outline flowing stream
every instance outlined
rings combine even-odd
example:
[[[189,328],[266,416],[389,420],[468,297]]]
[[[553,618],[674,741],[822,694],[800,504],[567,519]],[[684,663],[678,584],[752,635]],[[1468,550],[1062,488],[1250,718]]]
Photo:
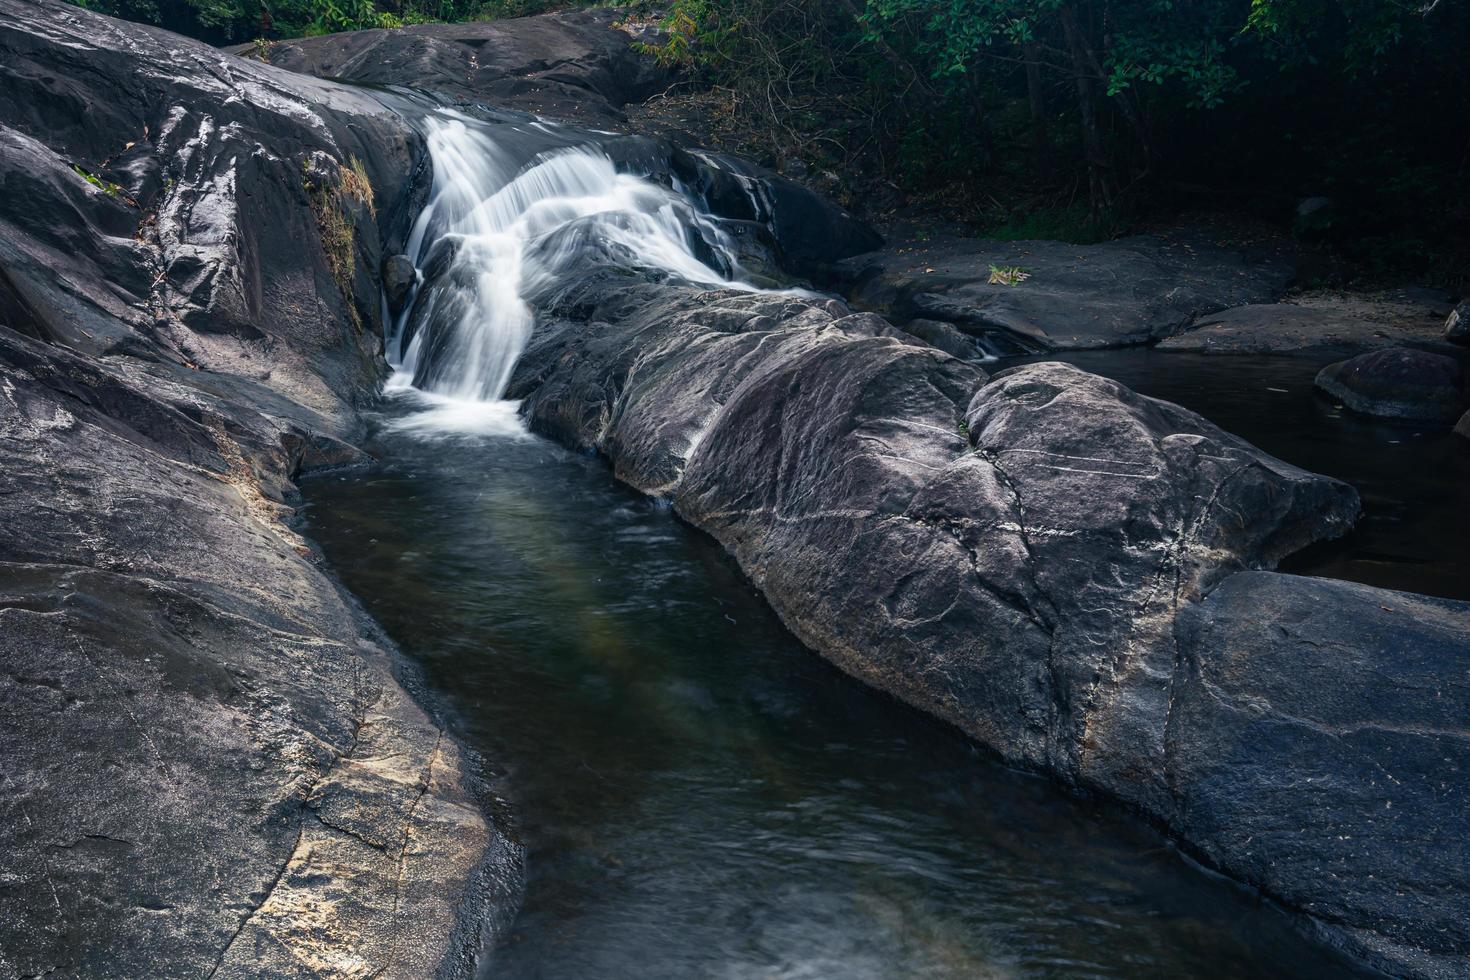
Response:
[[[956,732],[840,674],[793,639],[716,543],[679,522],[666,508],[615,483],[606,464],[532,436],[460,435],[432,437],[391,429],[398,403],[371,448],[385,461],[369,473],[326,474],[305,481],[310,530],[339,575],[415,661],[451,709],[451,727],[490,762],[528,850],[528,886],[520,918],[485,964],[485,978],[686,980],[705,977],[833,980],[1018,977],[1210,978],[1354,976],[1353,971],[1295,931],[1286,914],[1188,863],[1155,832],[1109,808],[1067,798],[1041,778],[1007,770]]]
[[[630,269],[698,285],[757,289],[744,280],[732,238],[676,183],[666,188],[640,173],[639,159],[616,161],[598,143],[598,134],[535,122],[491,125],[444,109],[423,119],[433,167],[433,187],[408,239],[407,250],[421,274],[412,299],[389,329],[388,352],[396,371],[388,391],[416,398],[422,411],[402,425],[423,430],[515,431],[514,406],[501,401],[516,361],[530,339],[536,318],[529,298],[545,295],[586,267],[588,252]]]

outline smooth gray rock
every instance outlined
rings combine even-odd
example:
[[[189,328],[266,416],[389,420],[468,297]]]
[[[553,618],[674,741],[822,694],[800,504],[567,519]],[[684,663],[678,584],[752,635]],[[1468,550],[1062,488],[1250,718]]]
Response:
[[[948,322],[919,318],[907,322],[902,329],[933,347],[962,360],[984,360],[986,355],[975,339]]]
[[[1462,978],[1470,967],[1470,896],[1465,880],[1469,866],[1470,742],[1465,706],[1470,702],[1470,604],[1394,592],[1351,583],[1263,573],[1241,573],[1228,578],[1202,602],[1183,607],[1178,622],[1181,663],[1168,737],[1171,783],[1178,802],[1173,823],[1203,857],[1228,872],[1334,925],[1343,944],[1394,975]]]
[[[604,123],[621,118],[620,106],[655,94],[672,83],[675,73],[635,50],[637,40],[651,40],[650,28],[623,24],[626,12],[605,7],[567,10],[540,16],[449,24],[419,24],[388,30],[367,30],[274,42],[264,52],[269,63],[309,75],[383,85],[409,85],[454,101],[525,110],[557,119]],[[250,56],[257,52],[251,44],[232,48],[233,53]]]
[[[1289,302],[1243,306],[1200,317],[1187,331],[1159,342],[1158,348],[1214,354],[1296,354],[1333,355],[1343,358],[1373,350],[1396,346],[1451,350],[1439,334],[1450,297],[1441,291],[1412,286],[1373,292],[1320,291],[1295,295]]]
[[[1184,410],[1059,363],[1041,363],[987,377],[974,366],[885,335],[883,320],[790,297],[697,291],[603,275],[554,296],[511,385],[533,426],[570,444],[606,453],[621,480],[671,500],[678,513],[725,544],[796,635],[847,671],[951,722],[1010,759],[1137,806],[1217,867],[1316,917],[1320,928],[1346,947],[1402,972],[1433,977],[1470,949],[1459,931],[1411,926],[1417,904],[1391,895],[1393,855],[1405,862],[1405,883],[1420,883],[1421,860],[1403,840],[1404,830],[1429,820],[1440,838],[1467,833],[1465,810],[1415,792],[1396,796],[1397,818],[1382,821],[1350,738],[1310,747],[1270,738],[1250,747],[1258,766],[1238,773],[1214,760],[1236,751],[1206,700],[1180,700],[1201,665],[1230,664],[1240,683],[1264,690],[1285,675],[1352,726],[1405,725],[1412,699],[1384,690],[1397,655],[1375,640],[1380,606],[1405,606],[1403,644],[1414,644],[1447,680],[1422,716],[1464,713],[1470,703],[1459,658],[1470,663],[1464,607],[1353,586],[1247,573],[1348,527],[1358,508],[1351,488],[1276,461]],[[1276,599],[1216,613],[1232,589],[1257,577],[1280,582],[1285,596],[1332,595],[1333,639],[1344,653],[1291,666],[1313,631],[1293,632]],[[1398,769],[1431,772],[1444,756],[1436,739],[1405,737]],[[1470,895],[1464,862],[1440,868],[1438,901],[1453,911]],[[1257,630],[1258,657],[1237,650],[1225,627]],[[1447,794],[1464,794],[1466,773],[1455,764],[1439,769]],[[1250,835],[1274,816],[1292,831]],[[1317,804],[1330,808],[1331,821],[1297,818]],[[1335,767],[1342,778],[1317,790],[1318,774]],[[1313,861],[1331,861],[1332,874],[1307,874]],[[1407,665],[1403,685],[1420,685],[1423,673]],[[1440,610],[1432,629],[1412,609]],[[1255,797],[1255,813],[1243,813],[1237,794]]]
[[[1456,358],[1430,352],[1401,348],[1392,348],[1365,354],[1329,365],[1320,371],[1315,381],[1317,387],[1358,413],[1408,421],[1453,423],[1465,408],[1463,372]]]
[[[486,819],[474,764],[407,693],[413,682],[380,632],[319,568],[310,547],[288,527],[292,478],[302,467],[355,461],[353,400],[378,380],[379,245],[406,221],[417,136],[367,93],[228,57],[205,45],[49,0],[0,0],[0,528],[0,758],[5,762],[0,807],[0,976],[466,976],[479,946],[515,909],[521,851]]]
[[[832,262],[879,248],[884,240],[871,227],[794,180],[730,155],[676,146],[668,159],[670,171],[714,213],[730,219],[756,222],[769,228],[772,237],[780,246],[779,262],[790,271],[807,272],[828,267]]]
[[[1007,242],[951,238],[896,244],[882,251],[846,259],[833,270],[830,283],[859,307],[875,310],[901,322],[916,318],[946,321],[1032,351],[1101,348],[1145,344],[1182,331],[1200,315],[1245,304],[1271,302],[1282,296],[1293,269],[1279,249],[1243,250],[1215,245],[1203,236],[1136,236],[1095,245],[1031,241]],[[992,266],[1022,268],[1029,277],[1012,285],[990,282]]]
[[[1444,328],[1444,338],[1458,344],[1470,344],[1470,300],[1460,303],[1451,311],[1446,320]]]

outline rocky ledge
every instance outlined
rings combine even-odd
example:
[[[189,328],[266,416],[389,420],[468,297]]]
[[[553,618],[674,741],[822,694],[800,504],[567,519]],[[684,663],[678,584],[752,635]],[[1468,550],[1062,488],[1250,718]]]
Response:
[[[496,109],[511,107],[558,119],[602,124],[622,120],[622,106],[648,98],[672,83],[672,73],[637,53],[634,43],[652,34],[652,26],[634,21],[625,23],[623,10],[603,8],[569,10],[542,16],[451,24],[422,24],[393,29],[366,30],[231,48],[233,53],[306,74],[371,84],[404,85],[456,102],[483,105]]]
[[[370,394],[381,374],[377,254],[411,212],[406,180],[418,161],[417,138],[375,100],[347,88],[228,57],[206,46],[47,0],[0,0],[0,526],[0,759],[4,760],[0,829],[0,976],[464,976],[479,945],[516,906],[520,851],[487,817],[474,763],[408,693],[413,681],[382,634],[320,569],[310,547],[289,528],[291,479],[302,467],[355,460],[353,394]]]
[[[1434,350],[1455,350],[1442,336],[1451,297],[1440,291],[1415,287],[1370,293],[1306,292],[1292,296],[1289,302],[1250,305],[1225,310],[1198,318],[1188,331],[1166,339],[1158,345],[1161,350],[1191,351],[1209,354],[1289,354],[1349,356],[1393,346],[1406,346]]]
[[[1470,605],[1265,572],[1289,552],[1348,529],[1359,507],[1352,488],[1279,462],[1186,411],[1057,362],[1020,367],[994,375],[928,347],[871,313],[853,313],[841,302],[647,284],[593,272],[541,302],[548,313],[516,371],[511,390],[536,430],[607,456],[620,480],[671,501],[678,514],[722,541],[798,637],[850,673],[956,725],[1006,758],[1131,804],[1213,866],[1302,912],[1335,943],[1390,971],[1419,976],[1462,976],[1470,948],[1466,789],[1470,742],[1459,723],[1470,706]]]
[[[1186,330],[1198,316],[1246,304],[1271,302],[1281,297],[1294,272],[1288,249],[1278,243],[1240,245],[1219,242],[1207,230],[1187,230],[1169,234],[1137,236],[1090,246],[1044,241],[995,241],[947,237],[907,241],[836,263],[824,280],[862,308],[879,312],[902,324],[917,319],[942,322],[981,341],[984,348],[1002,353],[1120,347],[1149,343]]]

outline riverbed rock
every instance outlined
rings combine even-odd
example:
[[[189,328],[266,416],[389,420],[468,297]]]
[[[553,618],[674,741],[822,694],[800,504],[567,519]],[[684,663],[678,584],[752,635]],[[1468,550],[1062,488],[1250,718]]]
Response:
[[[397,254],[384,259],[382,274],[383,291],[390,310],[395,313],[401,310],[407,297],[417,278],[417,271],[412,261],[407,255]]]
[[[520,851],[487,819],[475,765],[408,692],[415,682],[381,633],[316,565],[311,548],[290,529],[292,478],[302,467],[360,460],[352,403],[381,377],[377,274],[381,242],[402,233],[418,137],[367,93],[228,57],[205,45],[50,0],[0,0],[0,404],[0,758],[6,760],[0,806],[0,974],[23,976],[466,976],[479,944],[514,909]]]
[[[271,64],[305,74],[379,85],[408,85],[452,101],[518,109],[554,118],[582,122],[604,123],[622,119],[621,106],[654,95],[673,82],[673,71],[640,54],[634,44],[653,40],[650,27],[614,7],[566,10],[539,16],[450,24],[438,23],[409,25],[401,28],[365,30],[274,42],[262,49],[247,44],[230,49],[235,54],[262,57]]]
[[[1184,332],[1159,342],[1158,349],[1217,354],[1307,354],[1344,358],[1385,347],[1408,346],[1432,350],[1450,349],[1441,336],[1443,319],[1450,300],[1448,294],[1434,290],[1412,287],[1372,292],[1357,293],[1321,291],[1293,295],[1289,302],[1240,306],[1200,317]]]
[[[1383,590],[1353,583],[1247,571],[1228,578],[1202,602],[1183,607],[1177,625],[1181,662],[1168,734],[1170,780],[1178,803],[1173,823],[1207,861],[1336,926],[1349,947],[1393,975],[1463,977],[1470,943],[1470,894],[1464,884],[1470,846],[1465,824],[1470,805],[1470,738],[1464,725],[1470,696],[1470,604]]]
[[[907,322],[902,329],[933,347],[962,360],[986,360],[987,353],[976,338],[965,333],[954,325],[946,322],[919,318]]]
[[[1358,413],[1407,421],[1453,423],[1464,409],[1463,371],[1455,357],[1400,347],[1365,354],[1329,365],[1317,375],[1315,385]]]
[[[1277,461],[1185,410],[1060,363],[1037,363],[996,374],[891,335],[880,317],[820,306],[805,298],[652,285],[604,271],[542,298],[545,317],[511,382],[532,426],[571,445],[605,453],[620,480],[671,501],[677,513],[724,544],[798,637],[848,672],[954,724],[1009,759],[1135,806],[1216,867],[1316,917],[1317,927],[1353,953],[1408,975],[1439,976],[1470,948],[1454,919],[1470,894],[1465,863],[1404,854],[1404,830],[1427,821],[1452,854],[1464,848],[1466,771],[1440,750],[1463,751],[1447,718],[1470,707],[1460,665],[1470,654],[1465,605],[1257,572],[1300,547],[1344,532],[1359,508],[1351,488]],[[1307,746],[1256,716],[1256,700],[1284,685],[1341,729]],[[1391,773],[1414,772],[1417,788],[1381,795],[1354,732],[1422,724],[1445,730],[1402,733]],[[1309,647],[1317,633],[1292,619],[1320,597],[1341,653],[1331,657]],[[1394,854],[1406,861],[1405,882],[1432,888],[1440,907],[1427,922],[1431,895],[1392,895]],[[1400,650],[1414,649],[1401,695],[1389,691]],[[1209,700],[1226,676],[1240,688],[1237,708]],[[1254,606],[1237,596],[1257,580],[1278,584]],[[1331,820],[1300,819],[1306,799],[1330,805]],[[1443,704],[1415,704],[1437,676]],[[1440,796],[1429,795],[1421,775],[1436,771],[1445,784]],[[1389,646],[1380,643],[1389,622],[1404,628]],[[1237,774],[1229,765],[1245,751],[1253,763]],[[1399,809],[1389,821],[1379,811],[1390,797]]]
[[[827,282],[858,306],[883,313],[898,322],[919,318],[950,322],[972,333],[991,333],[1034,351],[1106,348],[1148,343],[1180,332],[1201,315],[1246,304],[1272,302],[1283,294],[1293,267],[1280,249],[1218,246],[1203,235],[1181,234],[1140,236],[1092,245],[1037,241],[995,241],[946,237],[898,243],[878,252],[853,257],[836,264]],[[1006,276],[1007,270],[1019,270],[1025,278]]]
[[[835,261],[874,250],[883,244],[883,238],[871,227],[798,182],[731,155],[675,145],[668,157],[668,170],[715,214],[729,219],[754,222],[767,227],[780,248],[779,261],[790,270],[803,273],[822,268]]]

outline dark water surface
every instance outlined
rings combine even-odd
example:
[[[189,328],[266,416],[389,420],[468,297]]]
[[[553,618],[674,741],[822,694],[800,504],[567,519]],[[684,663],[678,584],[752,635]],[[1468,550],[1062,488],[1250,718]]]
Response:
[[[500,768],[495,783],[515,804],[518,829],[529,850],[529,891],[513,931],[486,963],[487,976],[548,978],[1307,977],[1351,975],[1350,967],[1294,930],[1289,916],[1190,865],[1151,830],[1109,808],[1066,798],[1041,779],[1009,771],[950,730],[844,677],[793,640],[719,547],[656,504],[616,485],[605,465],[535,438],[419,436],[384,431],[375,439],[381,467],[306,481],[311,533],[341,576],[416,662],[448,705],[459,734]]]

